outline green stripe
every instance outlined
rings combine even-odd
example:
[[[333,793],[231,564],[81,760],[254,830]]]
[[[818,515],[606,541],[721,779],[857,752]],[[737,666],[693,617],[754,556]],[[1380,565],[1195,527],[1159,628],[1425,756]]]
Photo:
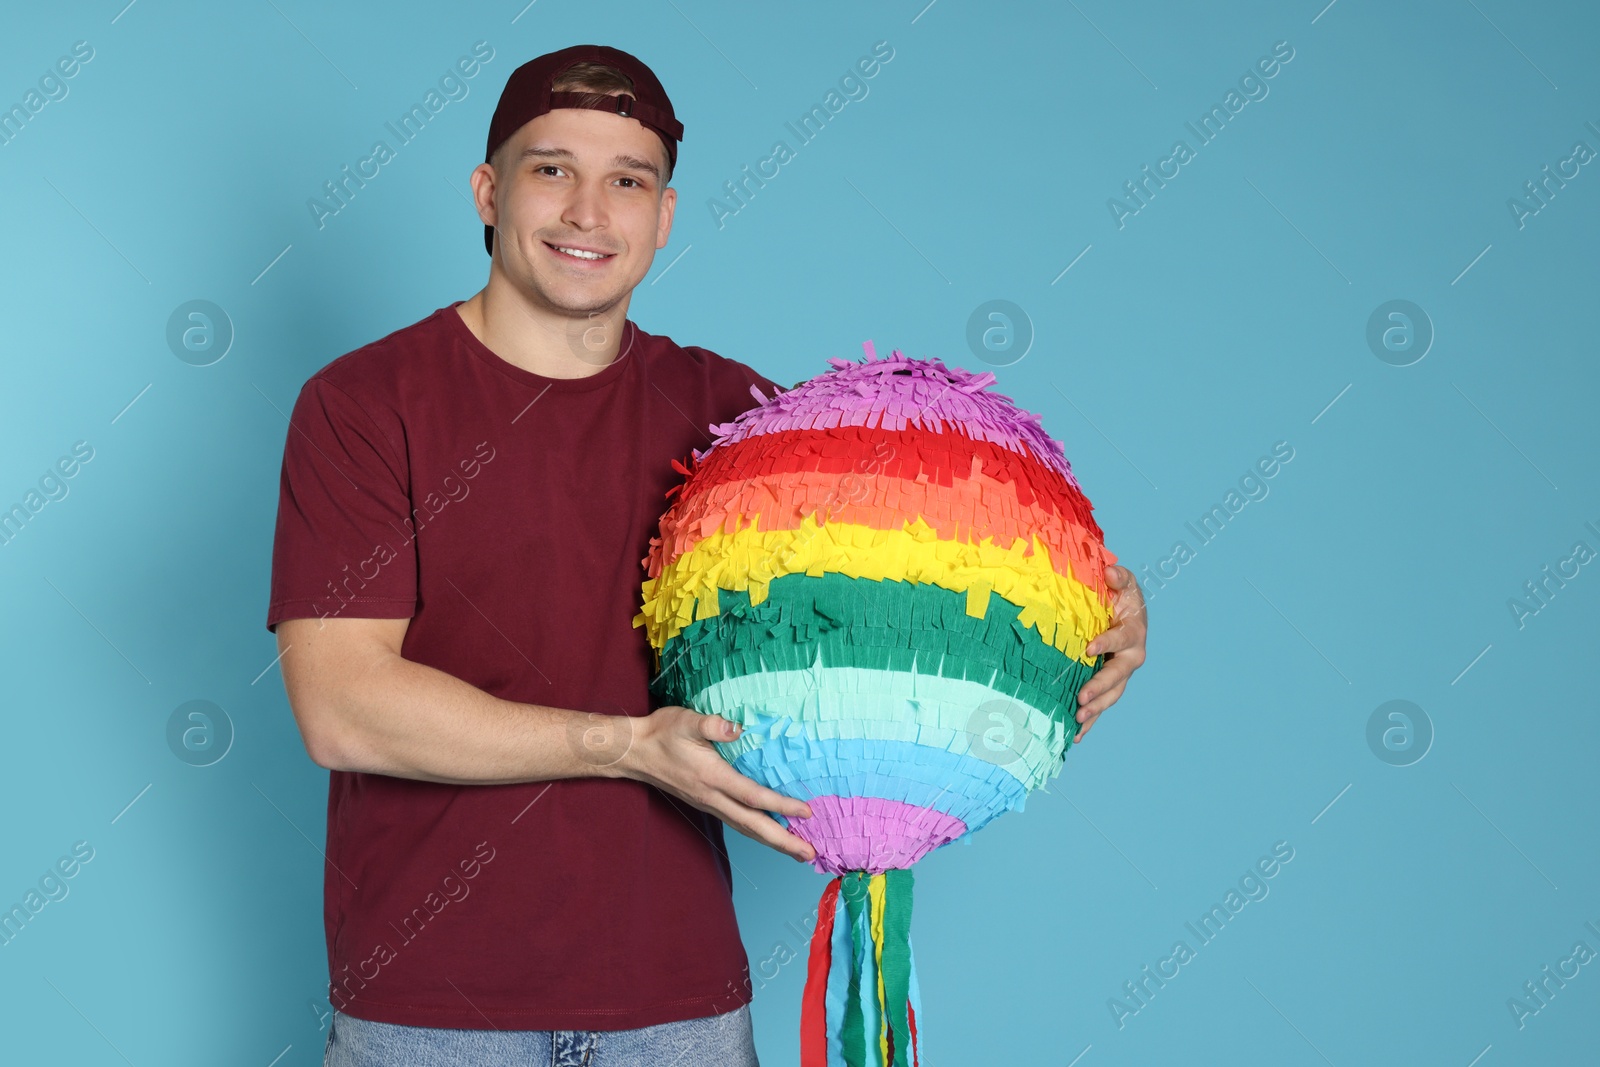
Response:
[[[851,934],[851,957],[849,961],[833,961],[832,966],[850,966],[850,974],[841,1037],[844,1056],[848,1067],[871,1067],[866,1055],[865,1025],[860,1002],[860,987],[863,976],[858,964],[862,947],[859,943],[858,926],[863,910],[870,907],[867,877],[862,871],[851,871],[843,875],[840,896],[845,899]]]
[[[783,575],[769,583],[767,599],[752,607],[747,591],[719,590],[720,614],[695,622],[667,642],[650,689],[660,703],[689,706],[694,695],[723,679],[771,671],[809,668],[817,663],[908,673],[912,671],[975,681],[1038,709],[1074,732],[1078,690],[1099,668],[1074,659],[1044,642],[1037,629],[1017,622],[1022,608],[992,593],[983,619],[966,614],[966,594],[930,584],[858,578],[831,572],[815,578],[804,574]]]
[[[909,936],[913,891],[912,869],[891,869],[886,872],[885,909],[884,913],[882,963],[887,1016],[893,1035],[894,1054],[891,1067],[910,1067],[909,1053],[911,1045],[907,1008],[909,993],[910,963]]]

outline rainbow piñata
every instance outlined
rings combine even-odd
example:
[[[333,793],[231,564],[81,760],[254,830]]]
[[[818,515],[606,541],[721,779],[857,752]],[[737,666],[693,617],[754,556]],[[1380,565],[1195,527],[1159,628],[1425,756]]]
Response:
[[[1100,665],[1084,647],[1113,622],[1104,568],[1115,561],[1059,443],[1005,396],[987,390],[996,378],[894,353],[879,360],[867,341],[864,362],[830,359],[832,370],[768,399],[726,424],[710,426],[717,439],[686,466],[647,557],[640,625],[656,651],[656,698],[742,723],[739,739],[715,745],[736,770],[777,791],[809,802],[812,819],[777,819],[816,848],[815,869],[833,875],[819,909],[802,1023],[803,1066],[917,1063],[917,995],[909,944],[910,866],[927,853],[979,829],[1058,773],[1076,734],[1076,693]],[[831,968],[832,956],[850,956],[851,968]]]

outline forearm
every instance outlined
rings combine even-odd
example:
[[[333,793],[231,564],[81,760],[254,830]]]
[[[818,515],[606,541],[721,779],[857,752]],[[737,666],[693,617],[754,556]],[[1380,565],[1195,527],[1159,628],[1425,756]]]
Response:
[[[736,770],[715,750],[714,741],[732,741],[740,734],[736,722],[672,704],[642,716],[596,714],[500,699],[454,676],[400,656],[409,619],[294,619],[282,621],[276,630],[288,699],[312,759],[323,767],[454,784],[501,784],[581,777],[625,778],[655,787],[668,796],[712,814],[745,835],[806,861],[815,858],[811,846],[776,823],[770,811],[794,818],[811,818],[810,806],[757,783]]]
[[[593,776],[619,777],[617,763],[637,719],[503,700],[447,673],[387,651],[375,653],[365,669],[344,673],[344,681],[319,687],[304,714],[295,710],[314,760],[325,766],[429,781],[460,784],[495,784]]]

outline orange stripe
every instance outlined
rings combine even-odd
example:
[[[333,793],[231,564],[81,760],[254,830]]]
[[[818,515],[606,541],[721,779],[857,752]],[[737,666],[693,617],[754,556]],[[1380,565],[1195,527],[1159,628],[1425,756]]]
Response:
[[[670,539],[660,557],[667,566],[713,532],[735,533],[733,519],[739,517],[738,530],[754,524],[759,531],[797,530],[806,517],[821,512],[820,521],[895,531],[919,515],[941,540],[976,544],[987,538],[1004,549],[1035,534],[1050,550],[1052,567],[1060,576],[1083,582],[1105,597],[1103,569],[1116,559],[1098,538],[1080,525],[1064,520],[1038,496],[1025,505],[1019,501],[1014,483],[1003,483],[983,472],[975,458],[972,473],[947,487],[889,477],[878,477],[840,484],[839,477],[815,470],[771,474],[713,484],[681,501],[663,525]]]

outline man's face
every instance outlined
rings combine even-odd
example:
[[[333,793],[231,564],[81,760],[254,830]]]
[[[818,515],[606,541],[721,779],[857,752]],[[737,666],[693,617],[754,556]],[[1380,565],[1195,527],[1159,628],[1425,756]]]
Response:
[[[551,309],[576,314],[608,310],[626,297],[648,272],[656,250],[667,243],[676,199],[675,190],[662,187],[661,175],[667,165],[665,147],[657,135],[634,119],[598,110],[562,108],[545,113],[522,126],[500,149],[497,169],[484,168],[495,178],[492,193],[503,270],[520,288]],[[596,259],[560,249],[600,254]]]

